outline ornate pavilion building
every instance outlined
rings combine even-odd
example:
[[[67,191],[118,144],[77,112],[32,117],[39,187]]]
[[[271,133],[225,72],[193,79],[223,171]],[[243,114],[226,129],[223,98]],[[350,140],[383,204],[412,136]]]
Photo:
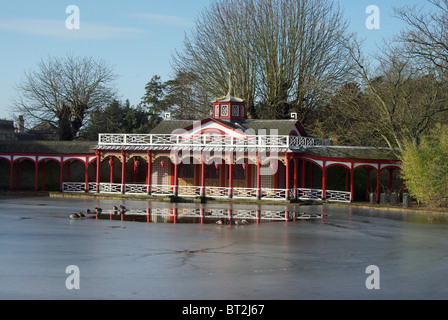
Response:
[[[309,137],[304,129],[297,120],[246,120],[246,101],[229,94],[213,101],[213,117],[198,121],[165,119],[148,134],[100,134],[97,142],[43,142],[39,141],[5,142],[0,144],[0,173],[2,180],[0,187],[7,189],[57,190],[69,193],[96,193],[140,195],[151,197],[164,196],[275,200],[319,200],[349,202],[355,200],[366,200],[370,192],[375,192],[378,202],[380,192],[402,192],[404,185],[399,175],[400,163],[392,150],[363,147],[345,147],[331,146],[331,142]]]

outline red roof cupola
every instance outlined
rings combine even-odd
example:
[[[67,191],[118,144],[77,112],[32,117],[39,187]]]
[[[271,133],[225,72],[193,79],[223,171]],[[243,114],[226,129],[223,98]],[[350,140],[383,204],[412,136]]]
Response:
[[[231,92],[232,90],[231,81],[229,77],[229,91],[227,95],[223,97],[217,98],[213,101],[213,112],[212,117],[216,119],[226,120],[233,121],[246,121],[246,103],[243,99],[233,96]]]

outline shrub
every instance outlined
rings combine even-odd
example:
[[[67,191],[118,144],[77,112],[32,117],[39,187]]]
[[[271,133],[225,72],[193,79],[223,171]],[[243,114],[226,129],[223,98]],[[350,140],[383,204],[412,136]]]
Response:
[[[419,142],[409,140],[404,143],[405,149],[402,153],[402,173],[406,182],[406,186],[410,194],[419,202],[432,207],[448,207],[448,125],[438,125],[428,134],[421,138]]]

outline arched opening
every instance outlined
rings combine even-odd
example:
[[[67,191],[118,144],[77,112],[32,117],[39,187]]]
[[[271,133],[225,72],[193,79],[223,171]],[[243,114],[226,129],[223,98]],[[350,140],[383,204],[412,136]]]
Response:
[[[353,190],[354,188],[354,193],[353,197],[355,201],[369,201],[370,193],[375,193],[375,199],[380,197],[376,196],[378,184],[378,181],[380,182],[379,186],[381,187],[381,174],[378,180],[378,171],[374,165],[362,165],[356,167],[354,171],[354,183]]]
[[[155,185],[162,185],[166,186],[170,185],[170,175],[171,161],[169,157],[170,156],[163,155],[159,156],[154,160],[153,159],[152,168],[152,184]]]
[[[60,162],[54,159],[47,159],[39,161],[38,173],[39,171],[38,178],[39,178],[38,185],[38,189],[46,191],[58,191],[60,188]]]
[[[2,158],[0,158],[0,176],[5,178],[1,179],[0,180],[0,189],[5,190],[10,189],[11,185],[10,176],[11,178],[11,165],[9,160]]]
[[[35,190],[36,186],[36,181],[35,177],[36,169],[35,161],[28,158],[20,158],[22,159],[15,160],[13,166],[13,188],[17,190]]]
[[[127,162],[126,169],[126,183],[137,184],[146,184],[147,176],[147,161],[141,156],[132,156]]]
[[[351,179],[350,174],[350,169],[346,165],[340,164],[332,164],[326,168],[327,172],[327,190],[342,191],[350,192],[350,183]]]
[[[66,182],[85,182],[85,162],[79,159],[72,159],[64,161],[63,168],[63,181]]]

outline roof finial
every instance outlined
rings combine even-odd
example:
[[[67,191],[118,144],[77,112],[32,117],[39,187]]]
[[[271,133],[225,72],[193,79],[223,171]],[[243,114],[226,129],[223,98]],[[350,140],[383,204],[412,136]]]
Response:
[[[233,89],[232,86],[232,80],[231,78],[232,74],[231,72],[227,72],[229,73],[229,88],[228,95],[231,95]]]

